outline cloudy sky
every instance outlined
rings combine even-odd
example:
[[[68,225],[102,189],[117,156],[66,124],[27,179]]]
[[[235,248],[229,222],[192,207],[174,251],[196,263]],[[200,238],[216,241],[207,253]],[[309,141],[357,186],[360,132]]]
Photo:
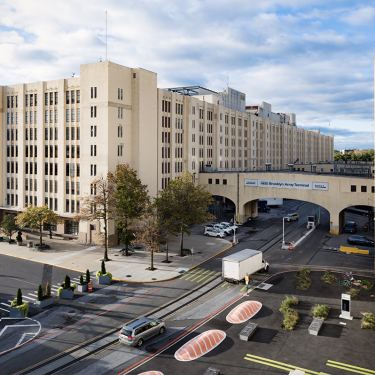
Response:
[[[221,91],[228,85],[247,94],[247,104],[259,104],[262,100],[271,103],[273,112],[296,112],[298,126],[310,129],[320,129],[322,133],[335,134],[335,149],[374,147],[374,110],[375,4],[371,1],[323,0],[153,0],[91,1],[0,0],[0,85],[70,77],[73,72],[79,75],[80,64],[94,62],[105,59],[105,11],[108,11],[108,60],[127,66],[144,68],[158,73],[158,87],[198,85],[217,91]]]

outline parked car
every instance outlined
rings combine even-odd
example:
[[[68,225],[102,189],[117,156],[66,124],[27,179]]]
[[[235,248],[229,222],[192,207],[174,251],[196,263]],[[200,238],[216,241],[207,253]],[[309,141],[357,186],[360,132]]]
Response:
[[[299,220],[299,215],[296,213],[290,213],[292,214],[287,214],[285,217],[285,221],[291,222],[289,221],[295,221]]]
[[[350,222],[346,222],[344,228],[344,232],[349,233],[356,233],[357,229],[357,225],[356,222],[352,221],[348,221]]]
[[[222,231],[216,228],[207,228],[204,233],[204,235],[208,236],[224,238],[225,237],[225,233]]]
[[[232,225],[228,224],[230,223],[221,222],[220,225],[229,230],[230,230],[231,233],[233,233],[235,229],[235,227],[237,228],[236,226]]]
[[[352,244],[363,246],[372,247],[374,247],[374,241],[363,236],[357,235],[349,235],[349,237],[347,239],[347,243]]]
[[[236,230],[238,229],[238,226],[234,225],[236,224],[233,224],[226,222],[221,222],[222,225],[225,225],[230,227]]]
[[[211,230],[214,226],[214,224],[206,224],[204,227],[205,232],[206,230],[206,229],[210,228]]]
[[[165,331],[165,324],[162,320],[158,319],[153,319],[142,317],[130,323],[123,327],[119,333],[119,342],[131,346],[136,346],[140,347],[145,341],[159,334],[163,334]]]
[[[223,226],[225,225],[220,224],[216,224],[215,223],[214,228],[218,229],[222,231],[227,235],[230,235],[231,234],[233,230],[230,228]]]

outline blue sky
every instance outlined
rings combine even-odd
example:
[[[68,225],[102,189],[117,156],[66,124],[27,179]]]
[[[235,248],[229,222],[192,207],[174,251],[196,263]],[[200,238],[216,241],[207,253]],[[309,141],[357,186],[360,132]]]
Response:
[[[79,75],[80,64],[99,61],[100,57],[105,58],[105,11],[108,10],[108,57],[111,61],[130,67],[141,67],[158,73],[158,87],[198,85],[217,91],[225,89],[228,75],[229,86],[246,93],[248,104],[271,103],[273,112],[294,112],[297,116],[297,126],[335,135],[335,148],[374,148],[374,109],[375,5],[372,1],[306,0],[230,0],[166,0],[88,1],[2,0],[0,4],[0,85],[70,77],[73,72]]]

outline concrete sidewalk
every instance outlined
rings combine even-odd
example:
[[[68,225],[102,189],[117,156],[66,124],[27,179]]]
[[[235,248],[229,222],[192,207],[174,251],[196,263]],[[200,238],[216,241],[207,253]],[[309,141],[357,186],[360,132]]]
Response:
[[[194,256],[189,255],[182,257],[178,256],[180,243],[178,238],[169,245],[169,259],[172,263],[162,263],[166,259],[165,246],[160,253],[154,253],[154,271],[147,270],[151,261],[150,254],[141,248],[137,250],[130,256],[124,256],[119,252],[124,245],[118,245],[108,249],[108,256],[112,260],[106,263],[106,271],[112,273],[113,278],[127,282],[149,282],[165,280],[179,276],[194,266],[198,265],[213,257],[217,254],[231,247],[231,243],[226,240],[194,234],[198,230],[193,230],[191,236],[184,236],[184,249],[194,249]],[[0,242],[0,253],[34,261],[50,264],[84,273],[88,269],[92,272],[100,269],[104,249],[98,246],[88,246],[80,245],[73,241],[59,239],[55,238],[43,237],[43,243],[50,245],[51,250],[38,251],[26,246],[27,241],[31,241],[35,244],[40,243],[38,234],[28,234],[28,240],[24,240],[27,233],[23,233],[23,245],[9,244],[5,242]]]

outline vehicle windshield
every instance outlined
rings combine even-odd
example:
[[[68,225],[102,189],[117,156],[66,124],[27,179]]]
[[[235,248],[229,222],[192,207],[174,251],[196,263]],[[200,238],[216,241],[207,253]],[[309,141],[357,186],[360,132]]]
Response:
[[[347,223],[346,225],[347,227],[351,227],[354,226],[354,223]]]
[[[287,214],[286,217],[292,217],[292,214]]]
[[[132,332],[133,331],[127,330],[124,328],[122,328],[121,333],[126,336],[131,336]]]

